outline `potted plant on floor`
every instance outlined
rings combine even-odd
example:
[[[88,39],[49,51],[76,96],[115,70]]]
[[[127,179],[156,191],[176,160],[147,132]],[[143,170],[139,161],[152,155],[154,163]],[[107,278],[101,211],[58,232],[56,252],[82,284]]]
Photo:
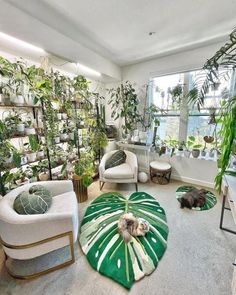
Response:
[[[109,89],[110,98],[108,102],[111,106],[112,111],[111,116],[115,120],[119,119],[119,118],[124,120],[122,127],[124,137],[128,140],[131,138],[131,134],[133,130],[135,130],[137,123],[140,122],[141,117],[138,110],[138,106],[139,102],[138,97],[132,84],[128,81],[124,82],[126,83],[122,83],[115,89]]]
[[[89,185],[93,182],[93,178],[92,177],[94,173],[94,159],[91,155],[87,154],[83,154],[79,160],[75,163],[74,168],[73,183],[77,198],[78,202],[83,202],[87,200],[88,198],[88,193],[87,189]]]

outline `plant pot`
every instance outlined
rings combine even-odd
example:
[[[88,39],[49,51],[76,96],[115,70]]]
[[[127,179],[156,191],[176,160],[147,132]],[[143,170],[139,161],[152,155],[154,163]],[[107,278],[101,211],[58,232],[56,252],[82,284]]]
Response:
[[[184,156],[187,158],[189,158],[191,154],[191,152],[187,150],[184,151]]]
[[[36,132],[35,128],[27,128],[29,127],[25,128],[25,134],[28,135],[36,134]]]
[[[200,154],[200,150],[198,149],[193,149],[192,151],[192,155],[194,158],[198,158]]]
[[[201,150],[201,156],[204,157],[206,156],[206,151],[205,150]]]
[[[57,115],[58,120],[61,120],[62,119],[62,115],[63,114],[59,113]]]
[[[35,152],[31,153],[29,153],[26,155],[28,160],[28,162],[35,162],[37,158],[37,153]]]
[[[55,144],[60,143],[60,136],[56,136],[55,138],[54,136],[54,142],[57,143]]]
[[[69,136],[70,140],[74,140],[74,132],[70,132],[72,133],[69,133]]]
[[[38,151],[37,154],[37,158],[40,159],[44,158],[44,151],[42,150],[40,151]]]
[[[40,181],[45,181],[49,180],[49,176],[48,172],[41,172],[41,174],[40,172],[38,176]]]
[[[21,165],[23,165],[27,164],[28,160],[27,156],[25,155],[24,154],[21,158]]]
[[[76,194],[78,203],[80,203],[84,202],[88,200],[88,192],[87,187],[85,187],[82,183],[82,178],[81,176],[73,175],[73,180],[72,178],[74,190]]]
[[[19,123],[18,125],[17,123],[17,133],[22,134],[24,134],[25,130],[25,125],[23,123]]]
[[[65,113],[62,113],[61,116],[63,120],[66,120],[68,117],[69,116]]]
[[[60,140],[63,141],[67,141],[68,139],[68,134],[63,133],[61,134],[60,135]]]

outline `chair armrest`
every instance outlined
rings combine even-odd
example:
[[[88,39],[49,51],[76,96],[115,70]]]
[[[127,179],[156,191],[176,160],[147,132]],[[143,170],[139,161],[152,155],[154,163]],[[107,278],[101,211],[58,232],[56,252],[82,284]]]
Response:
[[[134,174],[135,179],[137,182],[138,169],[138,165],[137,156],[133,153],[128,151],[124,151],[126,152],[126,157],[127,155],[126,161],[130,166]]]
[[[73,185],[72,181],[68,180],[64,180],[60,181],[54,180],[56,181],[45,181],[30,183],[19,187],[13,190],[7,194],[4,198],[7,197],[15,197],[20,193],[23,191],[28,191],[31,186],[36,185],[41,185],[46,187],[51,192],[52,196],[54,196],[65,193],[71,191],[73,191]]]

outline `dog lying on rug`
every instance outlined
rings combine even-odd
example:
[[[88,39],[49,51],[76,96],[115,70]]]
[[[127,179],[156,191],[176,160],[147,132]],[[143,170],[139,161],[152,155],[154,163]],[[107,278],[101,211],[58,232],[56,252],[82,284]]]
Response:
[[[194,189],[184,194],[180,199],[180,207],[182,208],[186,207],[187,208],[192,209],[192,207],[202,207],[205,205],[206,201],[206,197],[207,191],[204,189]]]
[[[149,224],[145,219],[141,218],[137,218],[131,213],[126,213],[120,217],[118,224],[118,230],[123,239],[125,243],[129,243],[132,239],[132,235],[133,237],[140,236],[144,236],[149,230]]]

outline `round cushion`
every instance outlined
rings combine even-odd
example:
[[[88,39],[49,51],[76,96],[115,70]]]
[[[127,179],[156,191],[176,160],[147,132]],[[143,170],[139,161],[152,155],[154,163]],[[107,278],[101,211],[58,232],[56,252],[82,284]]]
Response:
[[[24,215],[38,214],[42,214],[46,212],[50,207],[52,202],[52,198],[51,193],[47,189],[40,185],[35,185],[30,188],[29,192],[24,191],[22,192],[15,198],[13,206],[14,210],[19,214]]]
[[[150,163],[150,167],[157,170],[164,171],[171,169],[171,165],[170,164],[166,162],[153,161]]]
[[[139,172],[138,177],[139,182],[144,183],[146,183],[148,181],[148,177],[147,173],[143,172]]]

